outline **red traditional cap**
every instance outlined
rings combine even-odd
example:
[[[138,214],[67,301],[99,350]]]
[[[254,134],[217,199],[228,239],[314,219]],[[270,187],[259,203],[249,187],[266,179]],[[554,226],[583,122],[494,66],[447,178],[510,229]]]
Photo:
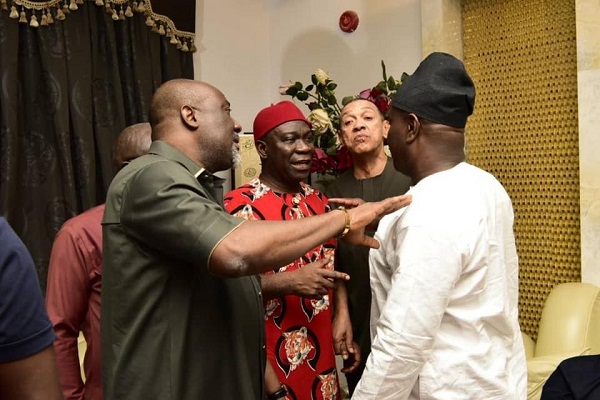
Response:
[[[297,120],[305,122],[310,128],[311,125],[302,112],[293,102],[285,100],[265,108],[260,111],[255,118],[253,126],[253,132],[255,141],[260,139],[271,130],[284,123]]]

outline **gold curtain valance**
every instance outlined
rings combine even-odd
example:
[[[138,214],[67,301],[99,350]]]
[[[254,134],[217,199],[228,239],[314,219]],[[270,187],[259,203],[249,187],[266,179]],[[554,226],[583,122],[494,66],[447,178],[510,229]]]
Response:
[[[10,8],[10,18],[17,19],[21,23],[27,24],[34,28],[51,25],[57,20],[64,20],[69,13],[76,10],[86,1],[93,1],[96,6],[104,6],[106,11],[114,21],[120,21],[133,16],[135,12],[144,14],[146,18],[145,24],[152,29],[152,31],[170,38],[170,42],[183,52],[196,52],[195,33],[178,30],[172,20],[166,16],[155,13],[152,8],[151,0],[132,1],[128,0],[50,0],[46,1],[12,0]],[[5,11],[9,11],[9,0],[0,0],[0,8]]]

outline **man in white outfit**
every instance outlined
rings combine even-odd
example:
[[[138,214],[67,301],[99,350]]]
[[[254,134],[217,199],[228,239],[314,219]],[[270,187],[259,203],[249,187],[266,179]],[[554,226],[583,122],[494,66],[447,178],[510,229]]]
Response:
[[[475,88],[462,62],[447,53],[433,53],[422,62],[414,73],[400,87],[392,102],[388,140],[395,168],[412,178],[412,204],[383,218],[375,235],[382,247],[370,251],[370,277],[373,296],[371,315],[372,351],[352,399],[416,399],[463,400],[526,399],[526,361],[518,321],[518,261],[513,230],[513,211],[511,201],[501,184],[490,174],[465,162],[464,135],[466,122],[474,107]]]

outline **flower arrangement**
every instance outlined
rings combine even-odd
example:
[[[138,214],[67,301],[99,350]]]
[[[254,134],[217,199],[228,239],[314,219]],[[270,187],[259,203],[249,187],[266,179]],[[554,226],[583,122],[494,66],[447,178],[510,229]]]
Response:
[[[384,115],[387,113],[391,99],[396,92],[397,88],[408,75],[404,72],[400,80],[396,80],[391,76],[387,76],[385,63],[381,61],[383,79],[371,88],[365,89],[358,94],[344,97],[339,104],[335,92],[337,85],[324,70],[318,69],[311,76],[311,83],[305,86],[299,81],[280,86],[280,94],[289,96],[305,103],[308,107],[310,112],[307,118],[311,123],[314,136],[315,152],[311,172],[336,176],[342,172],[352,167],[352,159],[347,148],[340,143],[337,134],[340,128],[340,116],[342,108],[353,99],[360,98],[372,101]]]

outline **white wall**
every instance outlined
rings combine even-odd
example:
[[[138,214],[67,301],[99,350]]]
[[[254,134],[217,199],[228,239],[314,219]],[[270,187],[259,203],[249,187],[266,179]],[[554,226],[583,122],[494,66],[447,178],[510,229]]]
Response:
[[[412,73],[421,59],[421,6],[418,0],[197,0],[196,31],[198,52],[194,56],[195,78],[210,83],[221,89],[232,104],[232,114],[242,125],[244,131],[251,132],[254,117],[261,108],[283,99],[278,90],[280,83],[299,81],[308,84],[311,74],[318,68],[325,70],[339,85],[336,93],[340,101],[344,96],[358,94],[360,90],[374,86],[381,78],[380,60],[385,60],[388,73],[399,79],[403,71]],[[349,34],[342,32],[338,25],[340,15],[347,10],[357,11],[360,21],[357,30]]]

